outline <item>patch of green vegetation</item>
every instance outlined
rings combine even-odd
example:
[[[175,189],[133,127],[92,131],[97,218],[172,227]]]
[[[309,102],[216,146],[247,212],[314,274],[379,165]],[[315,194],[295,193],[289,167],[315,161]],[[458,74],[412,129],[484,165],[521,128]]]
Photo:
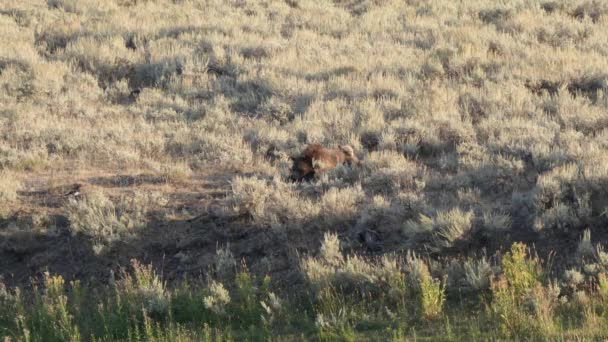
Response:
[[[274,289],[270,277],[257,278],[243,267],[225,284],[216,280],[202,281],[186,281],[169,290],[153,267],[133,261],[130,272],[123,271],[115,281],[103,288],[83,288],[78,281],[67,283],[62,277],[45,274],[41,285],[28,290],[0,288],[0,335],[9,341],[106,341],[113,340],[136,341],[218,341],[239,340],[258,341],[304,339],[317,339],[331,341],[353,341],[370,338],[398,341],[411,338],[424,340],[507,339],[599,338],[608,334],[608,327],[605,323],[607,282],[605,273],[599,274],[596,290],[558,299],[559,289],[543,272],[541,260],[528,254],[525,244],[515,243],[502,258],[502,272],[494,279],[488,296],[459,297],[446,295],[445,282],[432,277],[425,262],[412,255],[402,268],[387,258],[377,262],[359,259],[370,267],[371,279],[342,272],[351,267],[344,260],[336,264],[327,281],[320,282],[308,273],[308,286],[298,293],[279,288]],[[327,236],[325,250],[330,250],[334,238]]]

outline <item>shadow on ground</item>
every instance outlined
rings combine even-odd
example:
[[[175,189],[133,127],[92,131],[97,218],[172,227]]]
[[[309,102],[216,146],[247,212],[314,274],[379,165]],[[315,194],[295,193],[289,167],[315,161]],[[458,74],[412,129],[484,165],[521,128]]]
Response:
[[[247,174],[240,172],[225,172],[194,178],[191,184],[184,184],[165,195],[170,200],[166,207],[150,212],[147,226],[135,231],[130,237],[99,249],[91,238],[82,234],[71,234],[69,221],[60,210],[68,195],[79,188],[78,184],[65,185],[39,190],[19,193],[30,205],[29,210],[21,210],[0,221],[0,276],[8,286],[27,286],[46,271],[61,275],[68,280],[78,279],[83,283],[106,284],[119,269],[129,267],[132,258],[146,264],[152,263],[170,284],[183,278],[204,275],[213,269],[216,253],[219,248],[228,248],[238,262],[245,262],[249,269],[256,274],[267,274],[282,287],[295,286],[303,282],[299,268],[301,257],[318,253],[324,235],[328,230],[337,233],[345,245],[345,251],[376,257],[388,253],[404,254],[407,249],[414,249],[426,256],[443,260],[449,257],[462,257],[478,255],[491,255],[510,246],[512,241],[522,241],[535,248],[542,258],[555,254],[555,264],[567,266],[569,257],[575,254],[577,244],[570,241],[580,238],[578,231],[565,236],[556,233],[540,234],[531,230],[531,212],[523,212],[529,209],[510,206],[514,225],[507,235],[492,238],[475,231],[464,243],[456,243],[453,248],[436,253],[425,248],[425,240],[403,237],[398,225],[388,224],[384,227],[379,223],[370,227],[358,212],[347,216],[324,213],[322,217],[311,217],[302,222],[290,223],[279,229],[261,225],[255,222],[246,210],[233,210],[228,198],[231,183],[235,177]],[[119,189],[143,184],[160,185],[158,178],[144,175],[119,175],[87,179],[90,184]],[[432,183],[424,190],[430,193],[440,191],[446,196],[457,196],[458,189],[441,189]],[[603,220],[591,228],[594,240],[604,241],[607,237],[601,230]],[[377,248],[369,248],[368,237]],[[47,215],[41,220],[40,213],[46,210]],[[412,210],[411,218],[417,217],[417,212]],[[373,232],[365,236],[360,232]]]

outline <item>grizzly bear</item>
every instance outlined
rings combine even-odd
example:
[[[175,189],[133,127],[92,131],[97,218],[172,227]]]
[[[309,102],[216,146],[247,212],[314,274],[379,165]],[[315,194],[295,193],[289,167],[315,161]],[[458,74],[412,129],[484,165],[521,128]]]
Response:
[[[349,165],[360,165],[361,163],[354,153],[352,147],[340,145],[338,148],[326,148],[319,144],[309,144],[299,157],[291,157],[293,163],[292,172],[290,178],[293,181],[309,181],[326,171],[330,170],[340,165],[348,164]]]

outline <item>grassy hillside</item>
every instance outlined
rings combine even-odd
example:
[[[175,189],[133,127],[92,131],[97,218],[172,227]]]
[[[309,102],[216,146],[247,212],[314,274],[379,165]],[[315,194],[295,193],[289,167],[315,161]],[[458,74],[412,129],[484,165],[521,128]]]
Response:
[[[0,335],[13,340],[100,340],[351,339],[429,339],[600,338],[608,336],[608,256],[604,249],[608,234],[608,3],[598,0],[507,0],[503,1],[379,0],[190,1],[186,0],[1,0],[0,5],[0,279]],[[311,182],[289,183],[290,158],[315,141],[326,146],[351,145],[363,165],[340,167]]]

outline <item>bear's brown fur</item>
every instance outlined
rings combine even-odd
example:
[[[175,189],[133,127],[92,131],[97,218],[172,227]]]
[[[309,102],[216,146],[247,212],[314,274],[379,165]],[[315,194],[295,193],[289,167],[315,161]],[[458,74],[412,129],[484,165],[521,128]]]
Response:
[[[326,148],[319,144],[309,144],[299,157],[292,157],[293,162],[292,173],[290,179],[293,181],[308,181],[328,170],[330,170],[340,165],[359,165],[361,163],[354,153],[352,147],[339,145],[339,148]]]

